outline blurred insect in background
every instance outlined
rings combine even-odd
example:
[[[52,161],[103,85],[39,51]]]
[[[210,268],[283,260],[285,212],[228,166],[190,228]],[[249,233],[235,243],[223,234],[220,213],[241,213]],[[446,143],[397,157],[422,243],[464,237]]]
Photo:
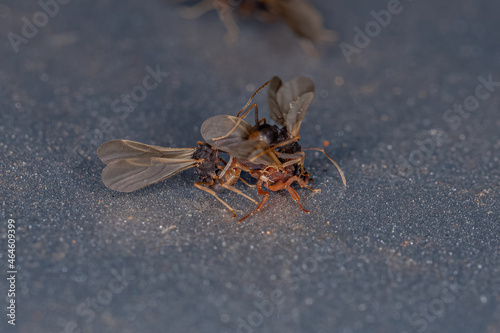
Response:
[[[321,148],[309,148],[303,149],[298,142],[300,138],[299,134],[301,123],[314,96],[314,83],[306,77],[298,77],[284,84],[277,76],[272,79],[259,88],[255,94],[269,84],[268,97],[271,118],[280,126],[267,124],[265,118],[258,119],[258,108],[256,103],[250,104],[253,96],[236,117],[228,115],[221,115],[210,118],[204,122],[201,128],[201,133],[206,142],[218,149],[226,152],[231,155],[233,166],[247,172],[253,177],[258,179],[256,185],[259,195],[264,195],[256,210],[240,220],[241,221],[262,209],[269,197],[269,192],[262,189],[263,186],[272,191],[287,190],[303,211],[310,213],[301,206],[299,194],[290,186],[296,182],[302,187],[306,187],[313,191],[321,191],[312,188],[307,184],[313,180],[304,168],[305,150],[317,150],[323,152],[339,171],[345,187],[346,183],[344,175],[337,163]],[[255,112],[255,125],[251,126],[244,119],[253,108]]]
[[[300,44],[306,53],[312,56],[317,56],[317,51],[313,43],[332,42],[337,40],[336,32],[324,28],[323,19],[320,13],[310,4],[305,0],[202,0],[191,7],[186,7],[182,10],[181,15],[186,18],[197,18],[210,10],[217,9],[221,21],[225,26],[227,33],[224,39],[229,43],[234,43],[238,38],[239,30],[234,17],[233,12],[241,16],[253,16],[267,22],[284,20],[288,26],[299,38]]]
[[[99,158],[107,165],[102,172],[103,183],[110,189],[121,192],[132,192],[172,176],[184,170],[195,167],[201,181],[194,182],[194,186],[212,195],[232,212],[234,217],[236,217],[235,211],[217,195],[214,189],[224,188],[234,192],[257,204],[257,202],[233,186],[240,178],[241,169],[228,166],[224,160],[218,157],[218,150],[203,142],[198,142],[198,148],[169,148],[145,144],[127,140],[112,140],[101,145],[97,152]],[[226,164],[225,168],[221,167],[221,163]]]

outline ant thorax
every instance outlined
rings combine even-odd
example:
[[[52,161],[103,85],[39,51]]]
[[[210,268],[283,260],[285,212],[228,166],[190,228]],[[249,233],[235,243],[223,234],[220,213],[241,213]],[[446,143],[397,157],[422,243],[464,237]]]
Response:
[[[285,141],[292,138],[289,132],[284,127],[280,128],[276,125],[272,125],[264,124],[259,127],[258,132],[261,140],[265,141],[268,146],[278,146]],[[300,145],[297,141],[294,141],[278,148],[278,151],[282,153],[289,154],[294,154],[303,150]]]
[[[201,181],[207,181],[209,182],[216,178],[216,172],[218,169],[217,164],[219,163],[217,150],[205,143],[199,146],[193,154],[193,158],[197,160],[202,159],[204,160],[197,166],[196,170],[198,174]]]
[[[261,179],[266,182],[276,183],[277,182],[281,183],[285,182],[289,179],[294,176],[295,171],[295,167],[293,166],[289,166],[282,169],[275,168],[273,167],[269,167],[265,169],[264,173],[261,174],[260,179]]]
[[[285,128],[280,128],[276,125],[262,124],[258,128],[251,136],[250,138],[253,139],[252,136],[258,136],[257,140],[265,142],[269,146],[274,146],[288,139],[289,135]]]

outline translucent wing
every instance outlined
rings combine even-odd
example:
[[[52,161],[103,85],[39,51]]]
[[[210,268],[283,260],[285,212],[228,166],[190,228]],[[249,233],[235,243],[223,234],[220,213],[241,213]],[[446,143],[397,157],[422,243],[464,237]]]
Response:
[[[114,161],[121,160],[128,158],[155,157],[190,158],[196,149],[197,148],[169,148],[145,144],[127,140],[113,140],[103,144],[99,147],[97,152],[98,156],[104,163],[108,164]]]
[[[314,96],[314,84],[311,79],[304,77],[299,77],[295,78],[290,81],[283,84],[280,78],[276,76],[271,80],[268,92],[268,100],[271,118],[279,125],[285,127],[292,136],[298,136],[300,129],[301,123]]]
[[[201,125],[201,133],[204,139],[207,143],[220,150],[228,153],[234,157],[248,160],[256,164],[275,165],[281,166],[281,163],[271,148],[257,137],[253,138],[253,127],[240,118],[228,115],[218,115],[208,119]]]
[[[248,139],[252,131],[252,126],[242,119],[233,116],[225,115],[218,115],[208,119],[201,125],[201,135],[207,143],[219,149],[227,152],[231,154],[236,153],[236,149],[240,143]]]
[[[326,42],[335,40],[335,36],[332,31],[325,29],[323,25],[323,20],[322,16],[318,10],[304,0],[291,0],[287,1],[279,1],[275,4],[280,7],[280,10],[288,26],[299,36],[307,39],[313,42]]]
[[[170,148],[148,145],[132,141],[124,140],[112,140],[101,145],[98,149],[97,154],[102,161],[107,164],[102,173],[102,179],[104,184],[110,189],[121,192],[131,192],[162,180],[188,168],[195,166],[198,162],[191,157],[197,148]]]

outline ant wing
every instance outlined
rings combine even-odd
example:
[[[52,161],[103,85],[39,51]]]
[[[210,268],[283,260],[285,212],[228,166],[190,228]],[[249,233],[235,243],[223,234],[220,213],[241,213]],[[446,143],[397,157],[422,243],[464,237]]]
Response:
[[[246,122],[241,118],[228,115],[218,115],[208,119],[201,125],[201,133],[204,139],[207,143],[220,150],[226,152],[236,158],[245,159],[257,164],[274,165],[280,166],[281,163],[271,148],[270,148],[262,141],[250,138],[254,131],[253,127]]]
[[[283,84],[280,78],[276,76],[271,80],[268,92],[268,100],[271,118],[279,125],[285,127],[293,137],[298,136],[300,129],[301,123],[305,116],[308,108],[314,96],[314,84],[311,79],[304,77],[297,77]]]
[[[207,143],[221,150],[232,154],[237,153],[237,148],[239,144],[248,139],[253,130],[252,126],[242,119],[240,118],[228,115],[219,115],[207,119],[202,125],[200,130],[202,136]]]
[[[169,148],[158,146],[145,144],[128,140],[112,140],[103,144],[98,148],[97,153],[98,156],[104,163],[109,164],[112,162],[129,158],[154,157],[191,158],[196,148]]]
[[[290,28],[297,36],[307,39],[313,42],[330,42],[335,41],[335,34],[331,31],[324,28],[322,16],[318,10],[304,0],[295,0],[291,1],[283,1],[281,10],[283,17]]]
[[[230,153],[232,155],[237,158],[244,159],[256,164],[262,164],[268,166],[277,166],[281,168],[282,164],[276,155],[273,148],[271,148],[265,143],[261,141],[248,140],[242,142],[238,145],[236,154]]]
[[[132,141],[124,140],[112,140],[101,145],[98,149],[97,154],[102,161],[107,164],[102,173],[102,179],[104,184],[110,189],[121,192],[131,192],[142,188],[162,180],[188,168],[196,166],[197,160],[191,157],[197,148],[168,148],[157,146],[148,145]]]

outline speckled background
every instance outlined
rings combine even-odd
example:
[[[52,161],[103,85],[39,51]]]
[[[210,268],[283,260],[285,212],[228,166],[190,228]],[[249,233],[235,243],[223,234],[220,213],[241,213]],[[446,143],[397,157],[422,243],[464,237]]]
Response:
[[[308,57],[285,24],[239,19],[240,38],[233,46],[224,43],[225,30],[214,11],[192,21],[179,16],[179,4],[163,1],[69,1],[14,52],[8,33],[22,34],[23,25],[42,9],[36,1],[6,1],[0,3],[0,147],[1,259],[7,277],[7,220],[16,220],[17,326],[7,325],[7,279],[0,279],[1,298],[5,298],[0,324],[0,332],[342,332],[500,332],[499,184],[500,172],[500,75],[498,64],[500,57],[500,4],[493,1],[401,1],[399,12],[347,61],[339,45],[355,45],[356,26],[363,30],[374,19],[370,12],[384,10],[393,1],[311,1],[324,14],[326,26],[339,34],[337,43],[319,46],[321,58]],[[337,170],[319,153],[309,152],[305,163],[321,193],[297,189],[310,215],[304,214],[287,193],[273,193],[263,211],[240,224],[211,196],[191,186],[197,177],[191,169],[131,195],[114,192],[104,187],[99,176],[104,166],[94,153],[101,142],[121,138],[170,147],[193,147],[201,137],[199,129],[204,119],[217,114],[235,114],[256,88],[276,74],[287,80],[302,74],[313,78],[317,93],[301,129],[303,147],[325,147],[346,173],[348,188],[344,191]],[[169,74],[138,103],[127,110],[120,98],[140,89],[149,67]],[[242,216],[254,209],[249,202],[233,193],[220,194]],[[262,115],[267,116],[265,93],[257,97]],[[240,185],[241,189],[256,198],[256,191]],[[487,79],[495,83],[478,88]]]

